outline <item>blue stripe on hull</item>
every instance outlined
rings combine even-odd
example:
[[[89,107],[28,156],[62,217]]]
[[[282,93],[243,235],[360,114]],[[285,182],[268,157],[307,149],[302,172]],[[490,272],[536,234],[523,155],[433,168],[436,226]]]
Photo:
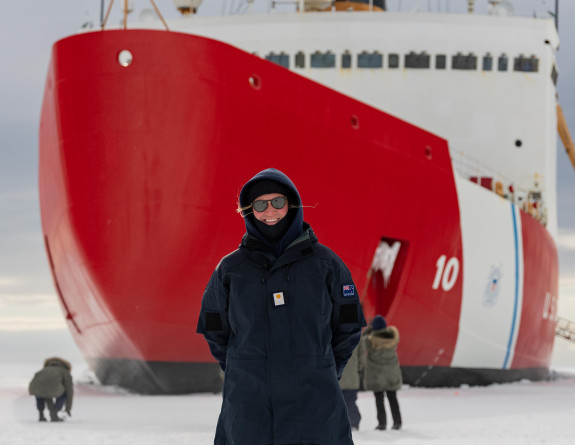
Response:
[[[519,253],[517,220],[514,203],[510,203],[513,225],[514,242],[515,262],[515,275],[514,298],[514,303],[510,335],[507,344],[507,349],[503,365],[503,369],[508,369],[510,365],[511,349],[512,349],[518,313],[519,287]]]

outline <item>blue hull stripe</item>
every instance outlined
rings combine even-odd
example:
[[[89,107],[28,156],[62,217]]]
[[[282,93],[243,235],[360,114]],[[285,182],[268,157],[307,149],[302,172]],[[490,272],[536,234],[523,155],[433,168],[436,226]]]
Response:
[[[517,320],[517,316],[519,296],[519,261],[518,238],[518,232],[515,208],[514,204],[510,202],[512,216],[514,237],[515,259],[515,275],[514,298],[514,305],[513,312],[510,335],[508,341],[506,354],[503,365],[503,369],[507,369],[510,365],[509,363],[513,342]]]

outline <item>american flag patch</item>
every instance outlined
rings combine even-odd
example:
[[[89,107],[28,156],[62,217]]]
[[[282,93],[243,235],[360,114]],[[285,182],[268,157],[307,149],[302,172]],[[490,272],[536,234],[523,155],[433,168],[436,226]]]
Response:
[[[351,297],[355,295],[355,286],[353,285],[343,285],[343,296],[346,297]]]

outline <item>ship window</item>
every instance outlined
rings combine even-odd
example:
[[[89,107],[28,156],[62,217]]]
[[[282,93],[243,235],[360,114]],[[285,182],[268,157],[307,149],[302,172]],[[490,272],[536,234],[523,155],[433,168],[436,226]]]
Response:
[[[335,68],[335,54],[328,51],[324,53],[317,51],[311,55],[311,68]]]
[[[435,68],[438,69],[445,69],[446,67],[446,55],[440,54],[435,56]]]
[[[528,57],[524,57],[522,54],[514,59],[514,71],[529,72],[538,72],[538,67],[539,61],[537,57],[533,55],[534,56]]]
[[[298,68],[305,68],[305,56],[304,52],[300,51],[295,55],[295,67]]]
[[[265,56],[265,59],[269,61],[279,65],[285,68],[289,68],[289,55],[283,52],[276,54],[273,51]]]
[[[417,54],[413,51],[407,54],[406,53],[404,60],[406,60],[404,64],[405,68],[430,68],[430,56],[424,52]]]
[[[552,80],[555,86],[556,85],[557,85],[558,76],[558,72],[555,66],[556,65],[553,65],[551,75]]]
[[[388,67],[391,68],[398,68],[399,66],[399,55],[395,53],[388,55]]]
[[[358,54],[357,63],[358,68],[381,68],[383,65],[383,55],[376,51],[369,53],[364,51],[360,54]]]
[[[342,54],[341,61],[341,68],[351,68],[351,54],[347,50]]]
[[[504,54],[498,58],[498,71],[507,71],[508,67],[508,57]]]
[[[492,71],[493,67],[493,58],[488,52],[483,58],[483,71]]]
[[[477,70],[477,57],[471,53],[467,55],[460,53],[455,54],[457,55],[452,56],[452,69],[457,70]]]

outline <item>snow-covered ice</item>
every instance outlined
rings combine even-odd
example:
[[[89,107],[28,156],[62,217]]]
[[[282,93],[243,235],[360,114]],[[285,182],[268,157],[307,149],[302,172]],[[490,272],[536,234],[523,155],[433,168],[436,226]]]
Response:
[[[550,382],[522,382],[484,387],[474,387],[431,389],[404,387],[398,394],[404,425],[401,431],[376,431],[375,405],[372,393],[360,392],[358,404],[363,418],[358,432],[353,433],[355,445],[372,445],[386,443],[401,445],[502,444],[575,444],[575,379],[562,379]],[[28,364],[0,364],[0,445],[44,444],[49,445],[72,443],[79,445],[126,445],[171,444],[202,445],[212,444],[221,401],[221,394],[204,394],[169,396],[146,396],[131,394],[117,388],[101,386],[87,383],[87,366],[82,363],[74,365],[73,373],[76,384],[76,394],[71,418],[62,423],[38,422],[34,399],[27,394],[28,383],[39,367]]]

